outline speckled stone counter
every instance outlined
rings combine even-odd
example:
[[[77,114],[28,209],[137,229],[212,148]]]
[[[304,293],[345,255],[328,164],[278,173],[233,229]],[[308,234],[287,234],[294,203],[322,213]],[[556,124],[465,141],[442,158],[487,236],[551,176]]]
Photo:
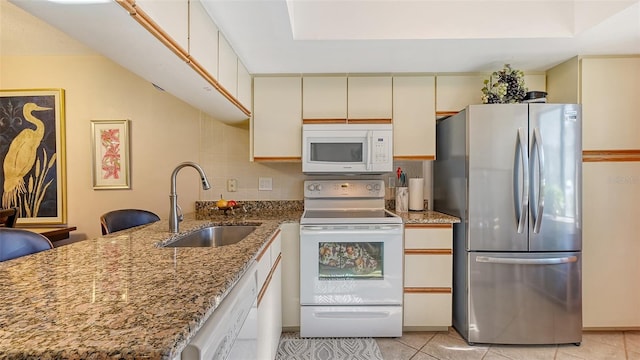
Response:
[[[213,224],[251,224],[260,225],[253,233],[237,244],[214,248],[163,248],[158,245],[169,242],[177,236],[168,232],[168,220],[162,220],[153,224],[99,238],[76,243],[20,258],[0,263],[0,358],[27,359],[171,359],[178,355],[207,318],[218,306],[283,221],[274,219],[257,219],[248,220],[224,218],[198,221],[192,216],[180,224],[181,234]]]
[[[459,223],[461,219],[449,215],[434,211],[429,210],[421,211],[397,212],[393,210],[389,210],[391,211],[399,216],[403,219],[404,224],[446,224]]]
[[[298,222],[303,212],[303,201],[246,202],[244,208],[235,209],[233,213],[215,209],[212,202],[196,202],[196,212],[180,224],[180,234],[168,233],[168,221],[164,219],[156,223],[98,238],[75,243],[32,255],[0,263],[0,358],[17,359],[171,359],[178,355],[243,274],[262,248],[283,222]],[[239,225],[260,225],[253,233],[237,244],[214,248],[166,248],[160,247],[181,235],[203,227],[216,224]],[[459,223],[457,218],[431,211],[398,213],[406,223]]]

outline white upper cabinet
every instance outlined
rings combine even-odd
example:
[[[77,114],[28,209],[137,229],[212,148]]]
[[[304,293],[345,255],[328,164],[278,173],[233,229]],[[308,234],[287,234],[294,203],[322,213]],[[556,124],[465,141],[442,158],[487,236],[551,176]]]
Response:
[[[640,122],[639,118],[640,108],[640,64],[640,57],[626,57],[612,58],[604,57],[602,58],[582,58],[581,63],[581,97],[583,116],[583,150],[611,150],[640,149]]]
[[[189,43],[189,55],[194,59],[214,78],[218,78],[218,28],[207,13],[199,0],[190,0]]]
[[[252,81],[251,76],[246,68],[238,58],[237,66],[238,65],[237,93],[237,98],[245,107],[249,109],[251,108],[252,94]]]
[[[457,112],[472,104],[482,104],[482,94],[481,90],[484,85],[484,80],[489,77],[486,75],[438,75],[436,81],[436,112]]]
[[[347,119],[347,76],[305,76],[303,79],[303,119]]]
[[[185,51],[188,49],[189,27],[189,4],[188,0],[161,1],[153,0],[135,0],[136,6],[149,16],[172,40]]]
[[[258,161],[273,161],[300,160],[302,147],[302,80],[300,76],[266,77],[255,77],[253,81],[254,87],[252,134],[253,144],[253,160]]]
[[[348,119],[392,119],[392,78],[389,76],[354,76],[348,78]]]
[[[218,81],[227,91],[234,96],[237,96],[238,64],[237,56],[223,34],[219,32],[219,56]]]
[[[393,80],[393,118],[394,140],[394,158],[410,160],[433,160],[435,156],[435,76],[395,76]]]

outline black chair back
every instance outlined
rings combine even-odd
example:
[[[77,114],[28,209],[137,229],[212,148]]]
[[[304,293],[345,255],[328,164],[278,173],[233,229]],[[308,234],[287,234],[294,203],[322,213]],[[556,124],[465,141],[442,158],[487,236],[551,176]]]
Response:
[[[54,248],[49,239],[42,235],[28,230],[11,228],[0,228],[0,261],[8,260]]]
[[[121,209],[108,212],[102,215],[100,218],[102,234],[104,235],[134,227],[155,222],[160,220],[159,216],[152,212],[146,210],[134,209]]]

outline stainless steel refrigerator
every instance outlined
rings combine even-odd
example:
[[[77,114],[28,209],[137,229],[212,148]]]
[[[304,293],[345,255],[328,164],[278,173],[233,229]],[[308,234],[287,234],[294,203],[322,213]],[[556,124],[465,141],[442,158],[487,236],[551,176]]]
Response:
[[[453,324],[468,343],[517,344],[545,344],[580,343],[582,326],[581,271],[581,106],[573,104],[532,103],[528,104],[494,104],[469,106],[458,114],[438,121],[436,159],[434,163],[434,209],[460,218],[462,222],[453,225],[454,245]]]

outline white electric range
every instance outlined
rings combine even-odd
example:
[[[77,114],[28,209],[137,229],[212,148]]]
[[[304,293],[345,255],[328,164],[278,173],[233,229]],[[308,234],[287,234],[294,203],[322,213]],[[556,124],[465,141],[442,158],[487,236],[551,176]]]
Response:
[[[403,219],[384,208],[385,189],[383,180],[314,180],[304,182],[304,202],[305,210],[300,221],[300,290],[301,316],[300,333],[302,337],[394,337],[402,335],[403,261]]]

